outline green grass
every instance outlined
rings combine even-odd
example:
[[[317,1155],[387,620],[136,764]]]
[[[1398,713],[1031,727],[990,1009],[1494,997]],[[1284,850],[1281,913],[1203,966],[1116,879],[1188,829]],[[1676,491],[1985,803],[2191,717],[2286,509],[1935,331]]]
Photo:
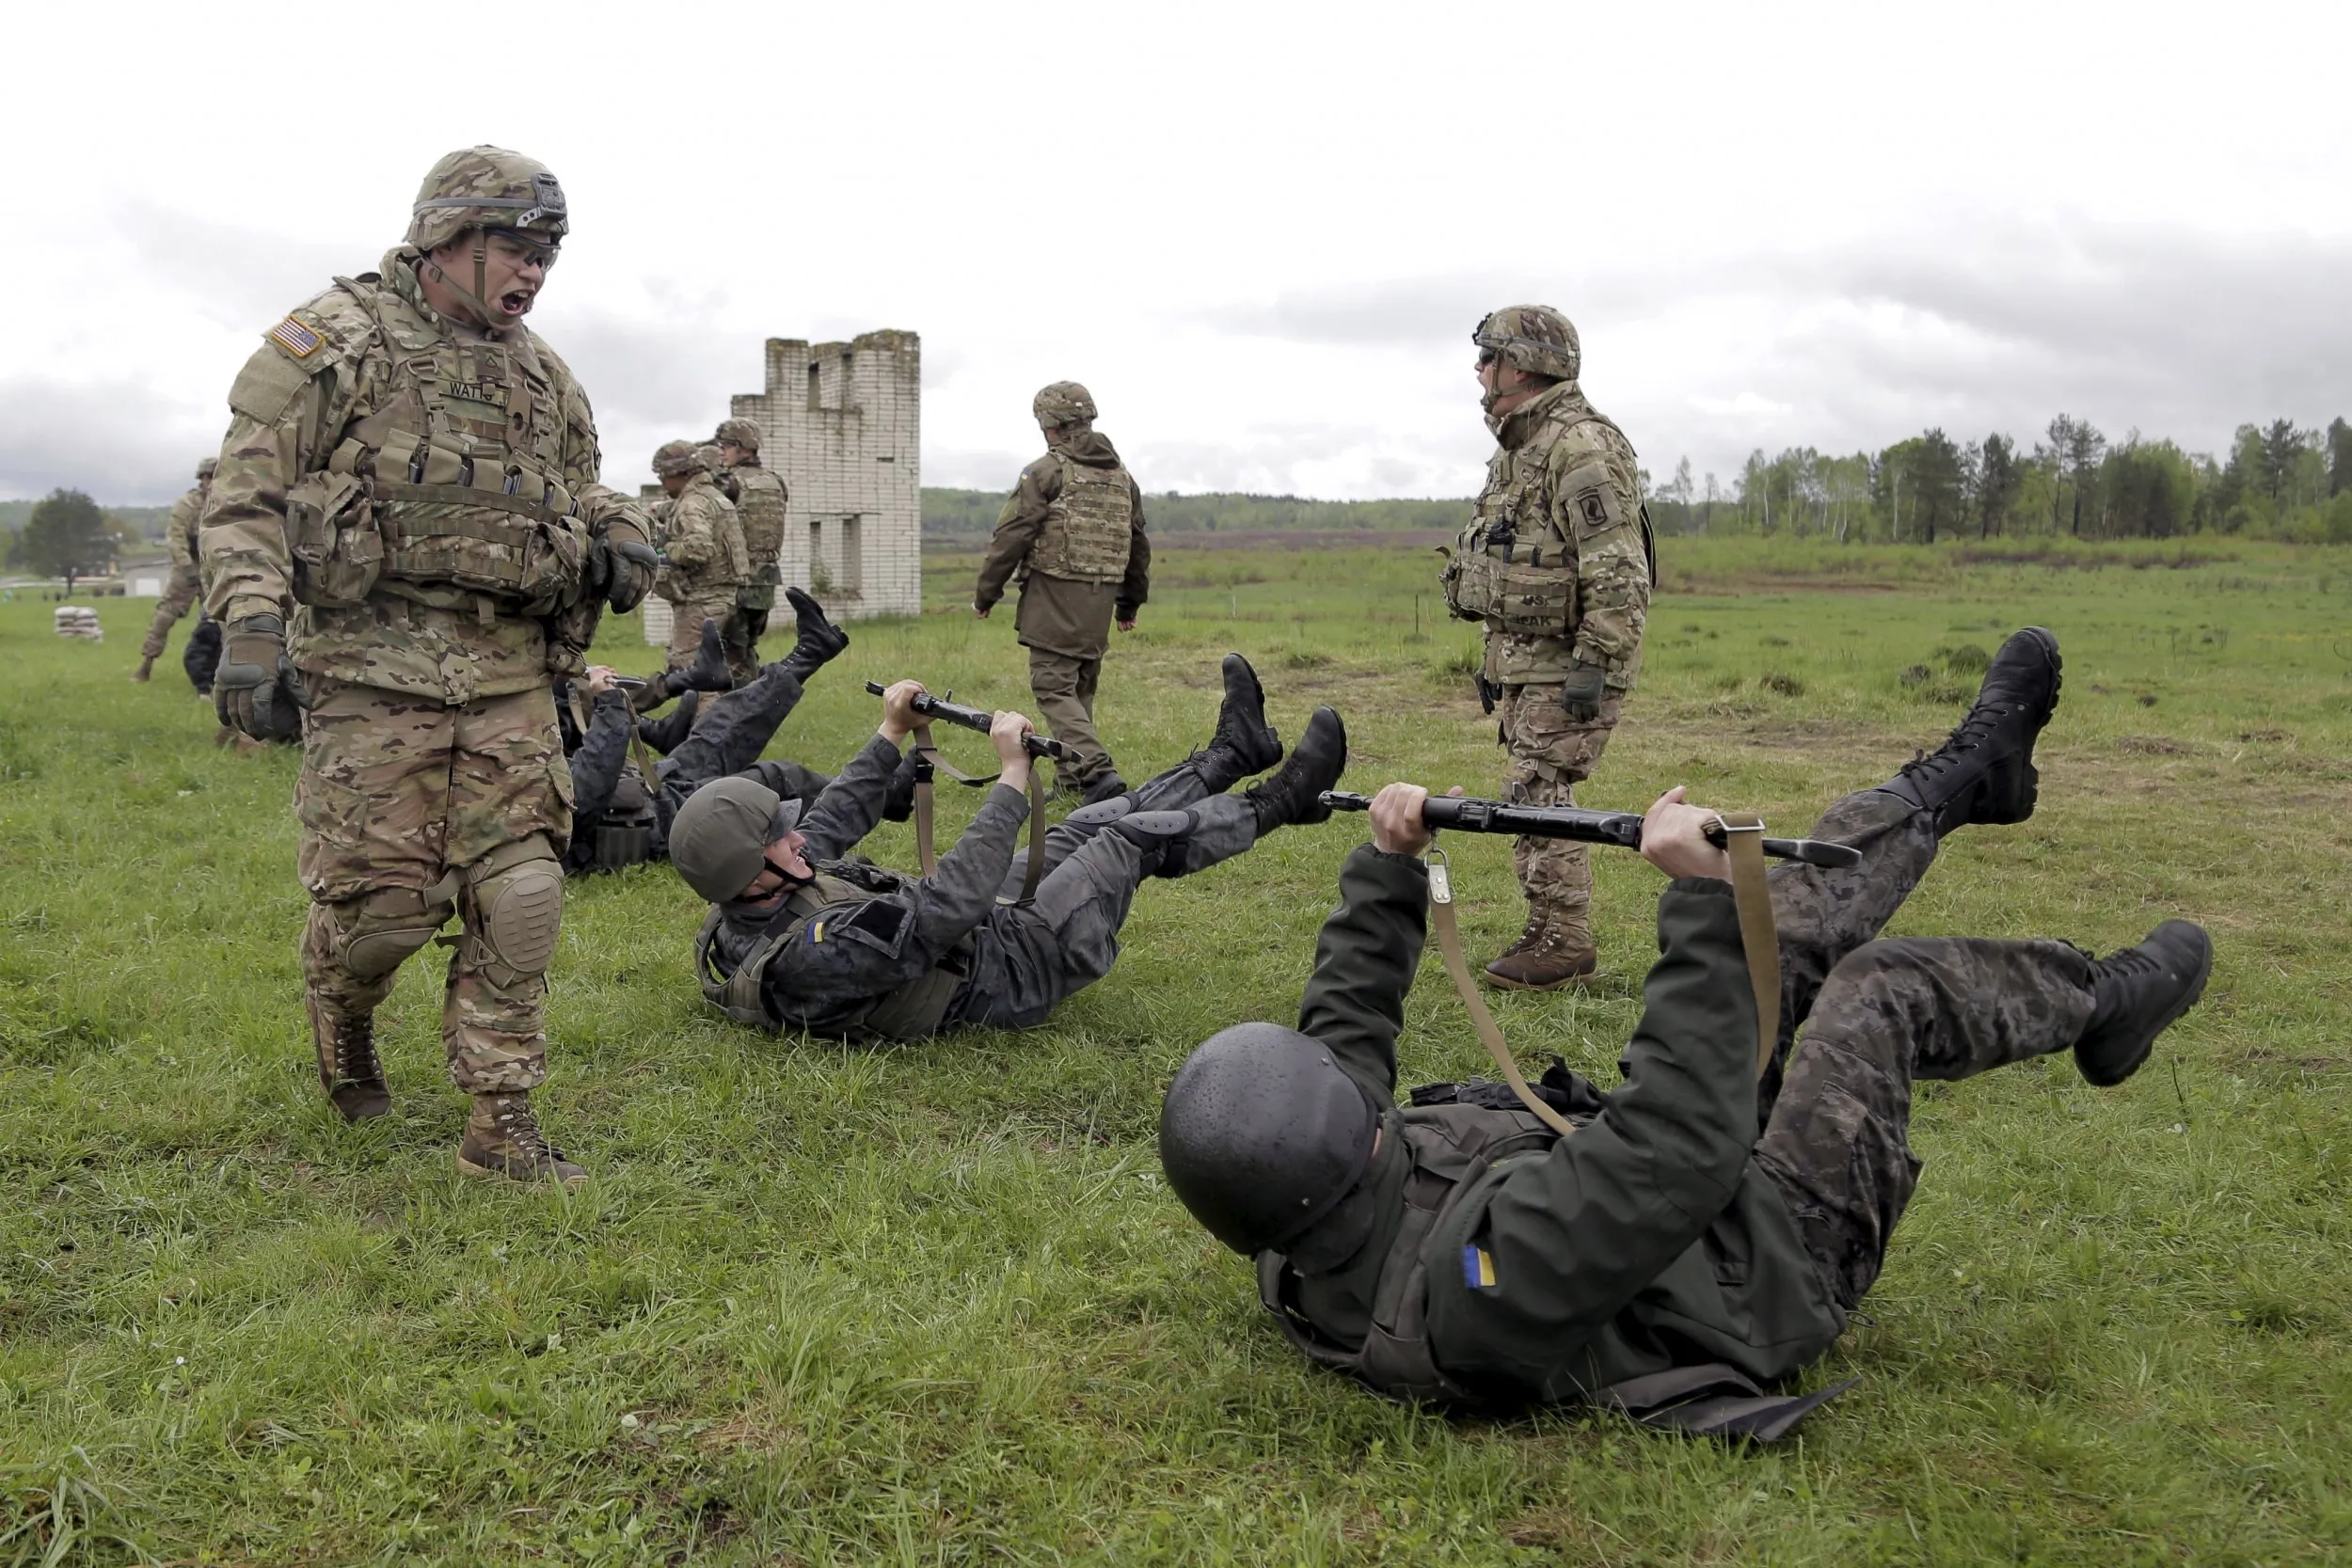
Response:
[[[1255,1307],[1248,1269],[1194,1227],[1159,1182],[1151,1141],[1160,1087],[1201,1036],[1294,1007],[1353,820],[1283,833],[1240,863],[1141,893],[1119,970],[1030,1035],[972,1034],[885,1053],[760,1037],[703,1007],[689,974],[694,900],[662,867],[574,885],[554,977],[546,1122],[596,1176],[573,1199],[464,1180],[452,1166],[463,1110],[437,1060],[437,975],[414,962],[381,1019],[396,1111],[348,1130],[317,1095],[297,1004],[291,756],[226,753],[175,669],[126,682],[147,605],[107,601],[103,647],[54,640],[43,603],[0,608],[0,1561],[877,1561],[2325,1562],[2352,1555],[2352,1279],[2344,1212],[2352,1165],[2352,556],[2250,546],[2201,555],[2160,546],[2003,563],[1931,551],[1672,542],[1642,686],[1587,800],[1635,808],[1674,782],[1794,830],[1835,793],[1877,781],[1956,720],[1973,664],[2018,623],[2057,627],[2068,673],[2032,823],[1958,835],[1898,929],[2065,937],[2106,950],[2178,913],[2214,928],[2218,967],[2205,1000],[2129,1085],[2093,1092],[2060,1060],[1919,1092],[1915,1140],[1928,1171],[1867,1312],[1817,1374],[1864,1379],[1785,1449],[1744,1454],[1569,1412],[1496,1425],[1390,1406],[1301,1363]],[[1142,630],[1120,641],[1101,707],[1128,775],[1177,759],[1206,733],[1224,648],[1254,657],[1286,734],[1320,701],[1348,715],[1357,783],[1494,784],[1498,758],[1465,682],[1473,632],[1440,619],[1425,554],[1168,551]],[[912,673],[982,705],[1021,701],[1023,663],[1008,624],[945,612],[968,595],[971,557],[940,557],[922,620],[870,625],[809,698],[778,750],[835,765],[874,721],[857,681]],[[1631,857],[1596,854],[1605,978],[1590,995],[1495,999],[1525,1059],[1556,1052],[1604,1079],[1636,1010],[1658,878]],[[1484,1059],[1433,959],[1409,1005],[1406,1082],[1475,1073]],[[1519,920],[1502,841],[1454,844],[1473,947],[1499,946]],[[624,668],[651,662],[626,623],[606,637]],[[890,826],[868,847],[911,866],[911,835]]]

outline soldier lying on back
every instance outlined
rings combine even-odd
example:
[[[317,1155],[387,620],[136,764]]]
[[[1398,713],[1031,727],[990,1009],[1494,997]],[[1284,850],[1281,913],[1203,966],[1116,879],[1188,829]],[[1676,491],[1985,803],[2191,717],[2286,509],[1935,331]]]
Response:
[[[991,736],[1005,768],[964,835],[930,876],[916,879],[845,859],[873,826],[916,717],[910,705],[924,689],[911,681],[888,689],[880,732],[807,810],[746,779],[723,779],[699,791],[680,812],[671,833],[671,857],[687,882],[715,905],[697,940],[697,966],[706,995],[741,1022],[856,1040],[914,1037],[961,1024],[1019,1029],[1044,1022],[1056,1005],[1109,971],[1135,892],[1147,876],[1182,877],[1243,852],[1276,827],[1327,818],[1316,797],[1335,784],[1344,765],[1345,731],[1333,709],[1317,708],[1297,749],[1277,771],[1238,796],[1226,791],[1283,759],[1279,739],[1264,720],[1263,692],[1246,659],[1227,656],[1220,720],[1207,747],[1133,792],[1073,812],[1047,836],[1045,872],[1031,902],[1015,902],[1025,881],[1013,850],[1025,813],[1027,719],[1001,713]]]
[[[729,775],[751,779],[788,800],[813,800],[833,780],[790,759],[758,760],[777,730],[799,702],[805,680],[850,645],[849,635],[828,620],[818,602],[797,588],[787,590],[798,616],[798,642],[789,657],[763,668],[750,683],[735,689],[719,624],[706,619],[700,654],[692,665],[651,676],[632,694],[608,667],[591,666],[580,707],[573,704],[574,688],[558,694],[575,791],[574,832],[564,868],[574,874],[611,869],[667,856],[669,831],[678,811],[696,789]],[[895,776],[883,817],[902,821],[911,811],[914,777],[911,765]],[[631,758],[631,734],[663,757],[645,774]],[[681,698],[676,712],[660,723],[636,717],[676,695]],[[722,692],[702,708],[696,705],[705,691]]]
[[[1784,990],[1771,1070],[1756,1082],[1757,1021],[1724,854],[1701,836],[1711,817],[1671,791],[1649,811],[1642,854],[1677,879],[1659,900],[1660,950],[1617,1088],[1603,1097],[1580,1078],[1559,1085],[1577,1132],[1562,1139],[1533,1116],[1462,1085],[1395,1108],[1395,1042],[1422,945],[1429,890],[1421,788],[1392,784],[1373,803],[1375,840],[1348,857],[1295,1032],[1264,1022],[1213,1036],[1178,1072],[1164,1104],[1159,1145],[1171,1187],[1219,1241],[1258,1259],[1262,1297],[1301,1351],[1393,1395],[1491,1404],[1583,1401],[1611,1403],[1688,1429],[1775,1437],[1820,1399],[1762,1395],[1826,1353],[1875,1279],[1918,1173],[1905,1138],[1913,1079],[1954,1080],[2069,1049],[2090,1083],[2120,1084],[2201,991],[2211,960],[2205,933],[2179,920],[2102,961],[2060,941],[1874,940],[1957,826],[2024,822],[2036,802],[2032,744],[2057,703],[2057,641],[2038,628],[2012,636],[1988,672],[1978,704],[1940,751],[1831,807],[1811,835],[1859,848],[1862,864],[1836,872],[1788,861],[1769,873]]]

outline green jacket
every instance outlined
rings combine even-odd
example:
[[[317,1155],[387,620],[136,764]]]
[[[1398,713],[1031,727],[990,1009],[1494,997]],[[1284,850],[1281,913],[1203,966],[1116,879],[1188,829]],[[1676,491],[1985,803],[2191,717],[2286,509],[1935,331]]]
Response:
[[[1724,1361],[1762,1383],[1788,1376],[1825,1352],[1845,1322],[1805,1253],[1782,1196],[1748,1157],[1758,1132],[1753,1068],[1754,1006],[1729,884],[1688,878],[1672,883],[1659,900],[1660,958],[1645,980],[1645,1011],[1619,1063],[1624,1079],[1597,1118],[1546,1150],[1497,1161],[1424,1243],[1428,1346],[1444,1373],[1488,1397],[1570,1402],[1597,1387],[1677,1367]],[[1325,924],[1298,1023],[1383,1105],[1392,1104],[1403,1006],[1424,946],[1428,889],[1425,864],[1363,845],[1343,865],[1341,904]],[[1379,1153],[1358,1193],[1291,1245],[1290,1298],[1325,1338],[1359,1345],[1414,1177],[1401,1111],[1387,1111]],[[1485,1254],[1493,1284],[1472,1285],[1464,1259]],[[1454,1112],[1524,1121],[1509,1111]]]

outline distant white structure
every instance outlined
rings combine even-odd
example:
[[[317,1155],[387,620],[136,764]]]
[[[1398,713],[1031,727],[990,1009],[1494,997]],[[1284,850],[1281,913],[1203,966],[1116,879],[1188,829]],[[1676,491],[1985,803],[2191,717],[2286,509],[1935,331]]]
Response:
[[[771,339],[766,342],[766,391],[732,397],[730,416],[752,420],[762,428],[762,463],[784,480],[789,490],[789,521],[779,563],[783,582],[809,590],[836,620],[921,612],[919,426],[921,383],[919,337],[912,332],[879,329],[844,343]],[[646,642],[665,645],[670,634],[668,603],[649,596],[644,609]],[[773,622],[789,625],[781,603]]]
[[[155,575],[132,575],[127,579],[125,592],[127,596],[161,598],[167,581],[163,577]]]

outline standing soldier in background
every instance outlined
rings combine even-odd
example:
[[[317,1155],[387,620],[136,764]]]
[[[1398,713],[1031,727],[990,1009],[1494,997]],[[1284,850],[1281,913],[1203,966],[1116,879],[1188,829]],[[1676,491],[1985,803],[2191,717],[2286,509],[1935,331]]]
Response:
[[[1499,720],[1499,742],[1508,751],[1512,799],[1531,804],[1565,805],[1597,762],[1639,673],[1643,629],[1655,576],[1654,550],[1633,449],[1616,425],[1591,406],[1578,386],[1581,352],[1574,325],[1549,306],[1518,306],[1492,312],[1473,331],[1483,407],[1499,444],[1483,490],[1441,578],[1452,612],[1486,627],[1479,695]],[[1485,968],[1488,982],[1506,989],[1551,990],[1588,979],[1597,965],[1590,921],[1591,876],[1584,844],[1520,837],[1514,846],[1515,866],[1530,907],[1518,940]]]
[[[704,619],[717,621],[723,637],[739,610],[738,597],[752,577],[751,561],[737,511],[717,484],[711,462],[693,442],[674,439],[654,453],[653,467],[671,501],[663,531],[662,566],[654,590],[672,605],[674,615],[668,653],[671,669],[684,669],[695,661]],[[745,676],[730,648],[730,669],[739,682]]]
[[[143,642],[140,661],[132,677],[136,683],[150,681],[152,667],[167,646],[171,628],[196,602],[202,589],[198,552],[198,531],[218,460],[211,455],[200,460],[196,471],[198,485],[183,494],[172,506],[166,531],[173,571]]]
[[[766,629],[780,580],[779,566],[786,530],[788,488],[780,477],[760,465],[761,431],[754,420],[737,418],[721,422],[715,434],[724,471],[736,483],[735,502],[753,571],[752,580],[739,594],[736,619],[723,629],[730,660],[740,685],[755,677],[760,663],[755,644]]]
[[[1091,428],[1097,409],[1087,388],[1075,382],[1057,382],[1038,392],[1032,408],[1049,447],[1046,455],[1025,467],[1002,511],[975,590],[975,614],[986,619],[1011,580],[1022,584],[1015,626],[1020,642],[1030,650],[1032,692],[1054,737],[1073,750],[1078,759],[1061,784],[1073,787],[1089,804],[1127,790],[1093,725],[1094,699],[1114,618],[1121,631],[1131,631],[1148,594],[1150,558],[1141,491],[1106,438]]]
[[[276,672],[290,653],[308,696],[297,794],[299,874],[313,900],[300,951],[321,1084],[347,1120],[384,1115],[390,1099],[373,1037],[373,1017],[405,958],[426,946],[453,912],[463,923],[450,963],[440,1028],[453,1078],[472,1099],[457,1164],[470,1174],[577,1184],[585,1173],[542,1138],[528,1096],[545,1079],[545,974],[558,940],[572,789],[557,729],[549,675],[580,675],[603,601],[625,611],[646,592],[655,561],[636,502],[598,484],[599,453],[589,402],[568,369],[524,324],[568,230],[564,192],[544,166],[507,150],[480,147],[445,155],[425,177],[405,241],[372,273],[342,279],[273,326],[230,389],[231,418],[201,536],[206,604],[227,633],[214,694],[224,721],[259,737],[278,726],[290,699]]]

